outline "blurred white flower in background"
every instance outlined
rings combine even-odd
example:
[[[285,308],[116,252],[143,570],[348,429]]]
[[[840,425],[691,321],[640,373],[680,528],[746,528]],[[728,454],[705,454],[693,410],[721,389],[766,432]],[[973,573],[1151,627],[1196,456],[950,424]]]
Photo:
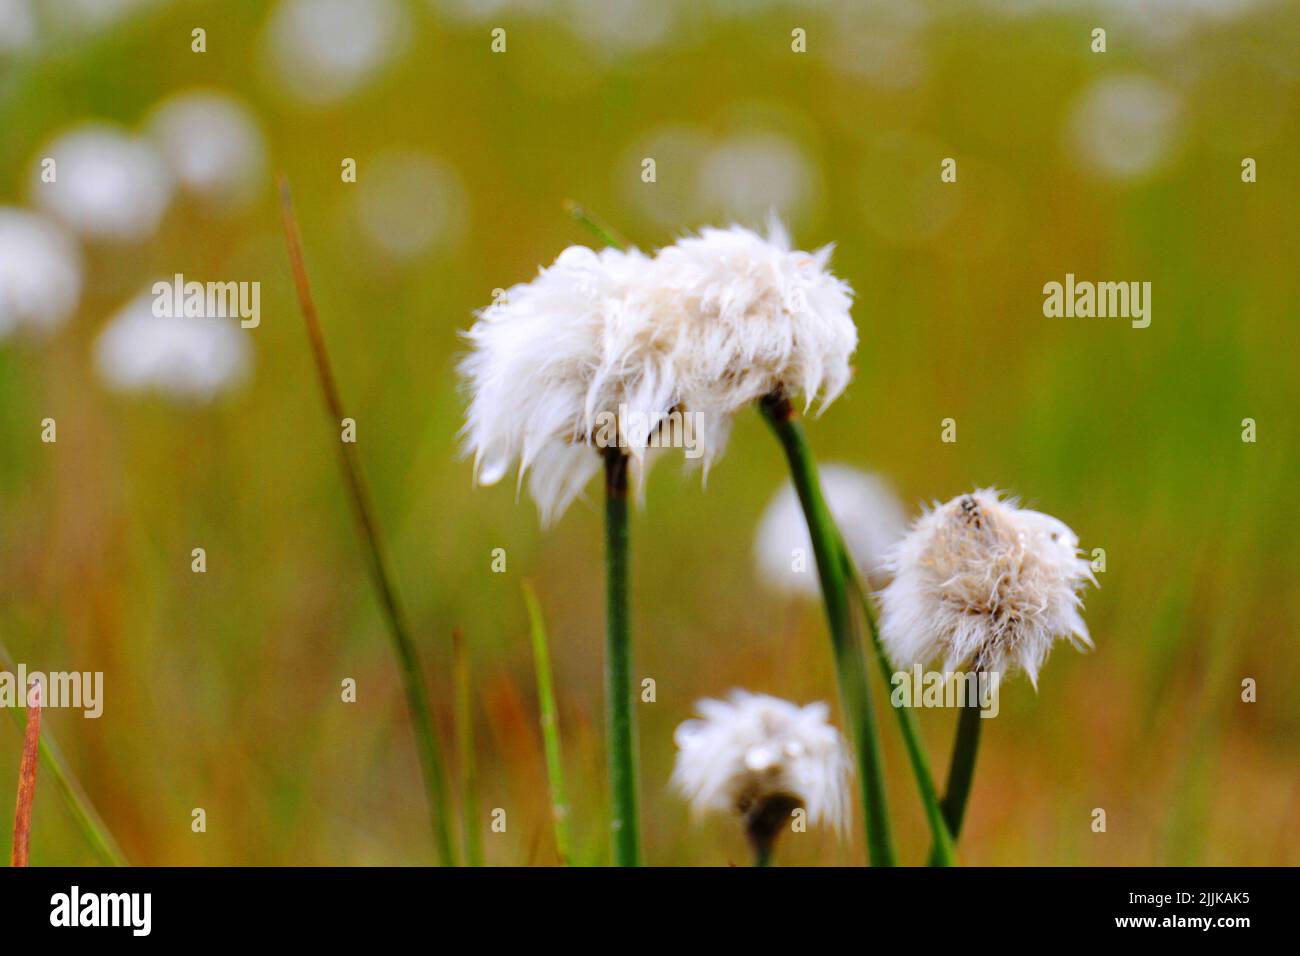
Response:
[[[505,15],[520,16],[534,15],[549,12],[553,5],[553,0],[430,0],[430,5],[439,12],[459,21],[480,23],[494,17]]]
[[[902,505],[884,479],[848,465],[831,463],[819,466],[822,489],[831,513],[860,572],[874,590],[885,583],[884,561],[889,550],[906,531],[907,523]],[[759,576],[778,591],[812,599],[820,596],[820,583],[807,523],[792,483],[787,480],[764,511],[756,533],[755,557]],[[801,571],[796,570],[796,550],[802,553]]]
[[[163,7],[169,0],[37,0],[43,12],[55,29],[63,33],[90,37],[138,13]]]
[[[36,41],[36,20],[31,0],[0,0],[0,54],[14,53],[30,49]]]
[[[154,295],[145,292],[119,311],[102,330],[95,344],[96,367],[104,383],[115,390],[127,392],[154,392],[186,404],[203,404],[245,380],[251,366],[251,348],[237,318],[158,316],[153,315]]]
[[[406,8],[396,0],[281,0],[269,17],[261,38],[262,56],[272,89],[305,106],[327,106],[354,94],[374,78],[404,50],[411,25]]]
[[[710,135],[700,127],[674,123],[643,132],[616,159],[613,175],[620,196],[654,224],[665,230],[678,230],[684,222],[698,221],[706,217],[698,184],[698,173],[711,145]],[[651,189],[641,179],[642,161],[652,157],[656,163],[656,181]]]
[[[0,207],[0,341],[21,328],[37,335],[48,335],[64,323],[76,308],[82,286],[82,268],[79,250],[74,240],[53,221],[34,213],[10,207]]]
[[[1067,17],[1089,14],[1104,18],[1098,25],[1142,43],[1160,45],[1180,43],[1190,38],[1197,30],[1210,29],[1268,7],[1277,5],[1277,0],[1014,0],[984,0],[980,5],[990,12],[1005,16],[1021,18],[1044,15]]]
[[[368,161],[366,174],[360,177],[355,193],[356,215],[362,236],[386,257],[400,262],[415,259],[436,248],[453,246],[463,238],[468,216],[468,193],[459,176],[451,167],[428,154],[407,149],[389,148]]]
[[[57,218],[82,237],[91,241],[138,242],[155,233],[171,201],[174,184],[164,162],[151,144],[111,124],[90,121],[63,133],[39,151],[34,163],[30,193],[34,205]],[[53,183],[43,180],[46,158],[55,160]]]
[[[1179,138],[1181,122],[1181,102],[1178,95],[1153,79],[1138,75],[1105,76],[1093,82],[1079,97],[1072,108],[1067,124],[1068,146],[1075,161],[1087,171],[1103,178],[1130,180],[1140,178],[1157,170],[1168,160]]]
[[[747,125],[734,134],[718,138],[699,126],[675,124],[651,129],[634,140],[617,158],[614,174],[621,195],[651,221],[662,228],[679,231],[682,223],[707,219],[722,219],[754,223],[763,221],[774,211],[787,221],[798,222],[807,218],[821,202],[822,186],[820,168],[797,139],[762,125]],[[655,182],[651,188],[642,180],[643,160],[655,159]]]
[[[567,18],[570,29],[597,49],[616,51],[645,49],[662,42],[668,35],[675,17],[674,5],[663,0],[566,0]]]
[[[796,141],[774,132],[754,130],[735,135],[716,145],[704,159],[698,174],[697,187],[701,204],[721,217],[748,222],[760,221],[773,210],[787,220],[798,220],[815,204],[819,191],[818,171]]]
[[[842,0],[835,8],[835,27],[826,40],[829,60],[839,71],[865,80],[874,86],[886,89],[904,89],[917,86],[925,77],[928,66],[924,33],[933,15],[924,4],[865,4],[852,0]]]
[[[212,212],[235,213],[248,208],[266,183],[266,151],[262,132],[252,111],[238,99],[221,91],[196,89],[175,94],[160,102],[145,121],[146,134],[155,142],[181,190],[193,196]]]

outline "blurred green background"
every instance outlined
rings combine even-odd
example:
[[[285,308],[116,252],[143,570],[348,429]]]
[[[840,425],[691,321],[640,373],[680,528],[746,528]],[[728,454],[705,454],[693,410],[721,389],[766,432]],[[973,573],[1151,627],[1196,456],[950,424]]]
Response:
[[[522,579],[534,580],[551,632],[578,858],[605,861],[601,677],[603,602],[599,496],[594,492],[545,533],[511,482],[478,490],[456,448],[463,407],[453,368],[472,311],[588,235],[562,212],[567,197],[588,204],[645,249],[702,225],[784,214],[801,249],[836,242],[834,269],[857,289],[857,379],[809,433],[817,455],[885,474],[909,506],[994,484],[1065,520],[1108,564],[1086,605],[1096,652],[1056,651],[1039,684],[1010,683],[985,738],[960,857],[974,864],[1279,864],[1300,862],[1300,540],[1296,501],[1300,98],[1300,8],[1282,3],[608,3],[151,3],[38,0],[26,34],[13,1],[1,4],[0,205],[26,206],[43,143],[87,117],[135,127],[161,97],[196,86],[226,90],[253,109],[270,156],[257,202],[235,215],[211,216],[178,199],[152,238],[129,247],[85,245],[85,283],[76,315],[49,340],[0,340],[0,637],[30,669],[104,671],[105,715],[45,714],[131,861],[149,864],[420,864],[433,860],[410,725],[379,609],[366,578],[290,279],[269,172],[282,169],[292,180],[322,322],[449,749],[453,738],[450,630],[459,625],[471,646],[483,840],[489,864],[554,864]],[[700,698],[740,686],[800,701],[835,698],[821,609],[770,593],[753,572],[753,528],[786,473],[758,414],[744,416],[706,488],[671,464],[655,470],[632,528],[636,673],[656,680],[657,702],[639,705],[644,854],[652,865],[746,862],[740,831],[725,819],[696,826],[669,787],[673,729]],[[108,318],[154,279],[174,274],[263,284],[249,380],[207,405],[109,391],[95,373],[94,340]],[[1153,322],[1043,318],[1041,286],[1070,272],[1082,279],[1152,282]],[[32,860],[39,865],[94,861],[46,775],[38,782]],[[923,860],[926,830],[890,715],[880,713],[901,855]],[[849,842],[818,831],[782,841],[780,862],[842,864],[864,859],[859,822]],[[0,720],[0,818],[11,819],[21,730]],[[938,710],[919,714],[934,766],[943,775],[954,719]],[[57,419],[58,444],[39,442],[42,418]],[[958,182],[940,183],[941,158],[957,159]],[[190,573],[193,547],[207,549],[207,574]],[[343,678],[358,680],[357,703],[339,701]],[[940,421],[956,419],[958,442],[940,443]],[[1107,28],[1107,53],[1089,51],[1095,26]],[[1242,158],[1258,161],[1258,183],[1241,182]],[[1243,678],[1258,681],[1258,703],[1240,701]],[[491,573],[491,549],[506,548],[507,572]],[[1092,808],[1107,810],[1107,833],[1090,831]],[[487,830],[496,807],[508,811],[505,834]],[[358,183],[340,181],[343,158],[356,159]],[[207,810],[207,833],[190,832],[194,807]],[[791,52],[793,28],[807,30],[807,53]],[[641,182],[642,158],[656,159],[656,183]],[[191,52],[193,28],[207,30],[207,52]],[[507,52],[489,49],[496,26],[507,30]],[[1246,417],[1257,420],[1258,442],[1240,440]]]

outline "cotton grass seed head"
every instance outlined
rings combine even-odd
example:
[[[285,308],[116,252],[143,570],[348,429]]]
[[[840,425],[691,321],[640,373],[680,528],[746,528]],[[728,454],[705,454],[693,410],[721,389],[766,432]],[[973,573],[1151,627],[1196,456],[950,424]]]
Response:
[[[653,258],[634,250],[568,248],[532,281],[503,291],[466,334],[473,351],[459,367],[471,400],[463,436],[480,484],[495,483],[517,462],[546,523],[558,517],[600,467],[592,449],[616,444],[635,460],[638,480],[644,475],[648,449],[679,445],[706,470],[724,451],[735,412],[772,393],[805,395],[808,403],[819,397],[825,406],[847,385],[857,333],[849,315],[851,290],[826,270],[830,247],[815,253],[792,252],[783,228],[774,223],[768,239],[740,227],[705,230],[659,251]]]
[[[1078,539],[1066,525],[1051,516],[1018,507],[1015,499],[1003,499],[998,491],[987,489],[960,496],[925,512],[892,551],[887,565],[895,578],[881,593],[881,638],[894,664],[902,669],[942,658],[944,670],[967,668],[1010,675],[1023,670],[1036,687],[1037,676],[1056,638],[1067,638],[1079,649],[1093,646],[1081,613],[1081,592],[1086,582],[1096,583],[1089,564],[1078,555]]]
[[[594,435],[599,413],[617,414],[620,404],[668,409],[671,398],[651,369],[643,369],[611,349],[610,332],[635,305],[637,283],[644,280],[648,258],[640,253],[606,249],[600,252],[576,245],[567,249],[533,280],[502,291],[465,335],[473,349],[459,367],[470,401],[463,436],[467,452],[473,456],[477,481],[488,486],[502,479],[516,460],[546,524],[558,517],[601,466]],[[647,435],[624,436],[634,454],[644,448]]]
[[[847,819],[851,765],[842,735],[827,722],[828,706],[820,702],[802,706],[770,696],[735,689],[726,701],[705,698],[696,705],[701,717],[681,723],[674,736],[678,751],[671,782],[699,816],[713,811],[742,815],[751,831],[766,815],[766,810],[774,806],[785,809],[780,825],[789,825],[789,811],[803,807],[811,823],[823,822],[841,831]]]
[[[819,467],[822,489],[833,518],[858,569],[875,588],[886,583],[885,561],[888,551],[906,530],[906,520],[902,506],[887,482],[880,477],[848,465],[831,463]],[[776,590],[808,599],[819,599],[821,591],[806,519],[792,482],[787,480],[764,511],[756,533],[754,552],[759,576]]]
[[[793,250],[786,229],[773,218],[766,238],[744,227],[708,228],[659,251],[655,261],[655,282],[661,302],[656,316],[660,346],[671,355],[684,405],[704,413],[730,415],[775,391],[804,395],[806,407],[819,397],[823,408],[841,393],[851,378],[850,359],[857,345],[857,331],[850,315],[852,289],[828,270],[831,245],[812,253]]]

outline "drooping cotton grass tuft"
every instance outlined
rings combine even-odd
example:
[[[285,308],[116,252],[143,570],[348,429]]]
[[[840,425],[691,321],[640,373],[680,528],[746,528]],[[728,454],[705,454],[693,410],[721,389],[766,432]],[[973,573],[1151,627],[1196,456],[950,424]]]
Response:
[[[734,414],[769,394],[804,395],[806,408],[819,398],[823,409],[843,391],[851,377],[850,360],[858,339],[850,313],[852,289],[828,270],[832,245],[811,253],[793,250],[785,228],[773,218],[766,238],[744,227],[706,228],[659,251],[654,261],[655,304],[652,328],[620,330],[672,369],[681,407],[702,416],[704,423],[704,464],[706,468],[724,449]]]
[[[34,204],[58,219],[83,238],[94,241],[132,243],[147,239],[156,231],[170,203],[175,183],[159,153],[150,143],[111,124],[94,122],[81,125],[60,135],[41,149],[32,174],[30,192]]]
[[[886,582],[884,563],[887,552],[906,530],[906,520],[902,506],[886,481],[880,477],[843,464],[825,464],[819,470],[824,494],[833,517],[858,569],[875,588]],[[820,589],[808,525],[792,482],[787,481],[770,502],[760,520],[755,541],[755,560],[760,577],[777,590],[805,598],[818,598]]]
[[[849,315],[851,289],[826,270],[831,247],[812,253],[792,251],[784,229],[774,222],[768,239],[740,227],[705,230],[661,250],[652,258],[635,250],[568,248],[532,281],[507,289],[466,334],[473,350],[460,367],[471,400],[464,436],[481,484],[498,482],[516,459],[547,522],[558,516],[600,467],[591,452],[602,415],[616,418],[618,444],[642,466],[645,450],[658,446],[661,430],[677,415],[690,439],[689,459],[699,459],[706,470],[724,452],[734,414],[770,393],[803,394],[807,404],[832,401],[847,385],[857,332]]]
[[[896,667],[905,668],[942,658],[945,671],[964,667],[1008,676],[1022,670],[1036,686],[1038,673],[1056,639],[1067,638],[1080,650],[1093,646],[1081,613],[1081,592],[1086,582],[1096,583],[1089,564],[1078,555],[1078,538],[1066,525],[1051,516],[1017,507],[1018,502],[990,489],[959,496],[924,513],[890,554],[889,567],[895,578],[881,593],[881,638]]]
[[[678,751],[671,782],[699,816],[711,812],[735,813],[742,817],[749,837],[762,856],[790,820],[793,809],[804,808],[811,823],[823,822],[841,832],[847,817],[851,763],[842,736],[827,720],[829,709],[824,702],[802,706],[770,696],[735,689],[727,701],[705,699],[696,704],[701,717],[681,723],[674,735]]]
[[[103,381],[113,389],[128,392],[152,391],[182,403],[205,403],[243,381],[251,367],[251,348],[237,320],[206,317],[154,316],[152,295],[147,293],[136,298],[113,317],[100,334],[94,347],[97,367]]]
[[[601,415],[618,415],[620,403],[636,409],[671,408],[672,394],[655,369],[629,364],[628,357],[611,349],[610,329],[639,307],[636,287],[645,280],[648,258],[639,252],[606,249],[598,253],[584,246],[569,247],[533,280],[506,289],[491,305],[477,313],[478,320],[465,335],[473,349],[459,368],[470,399],[463,435],[466,449],[474,458],[476,479],[483,485],[497,483],[517,460],[521,483],[526,477],[545,524],[559,516],[601,467],[596,435]],[[617,437],[639,458],[650,437],[650,427]]]
[[[0,207],[0,340],[21,329],[41,337],[53,332],[67,320],[77,306],[82,284],[82,262],[76,243],[52,220],[34,213],[8,207]]]

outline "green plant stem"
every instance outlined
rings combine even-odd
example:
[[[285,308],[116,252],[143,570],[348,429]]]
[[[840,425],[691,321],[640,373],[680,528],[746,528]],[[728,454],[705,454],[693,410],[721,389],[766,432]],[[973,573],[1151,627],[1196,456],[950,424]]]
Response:
[[[983,719],[981,707],[968,705],[961,708],[948,777],[947,788],[942,804],[945,819],[954,841],[960,833],[972,785]]]
[[[468,649],[461,628],[453,628],[453,640],[455,700],[455,713],[458,748],[460,752],[462,810],[461,815],[463,845],[466,864],[472,867],[483,866],[483,857],[479,810],[477,766],[473,714],[473,698]]]
[[[927,756],[912,712],[907,707],[894,707],[891,701],[891,708],[896,715],[932,838],[932,847],[929,862],[931,866],[952,866],[955,861],[953,842],[937,793]],[[846,578],[850,583],[867,623],[874,654],[887,688],[892,687],[893,670],[881,644],[874,605],[862,585],[855,566],[841,538],[840,547]]]
[[[639,866],[639,846],[631,649],[628,591],[628,457],[620,448],[604,448],[606,503],[607,614],[606,695],[608,766],[611,800],[612,859],[616,866]]]
[[[763,868],[772,866],[773,844],[769,842],[755,847],[755,857],[754,866]]]
[[[429,806],[431,828],[440,863],[451,866],[455,861],[450,825],[448,820],[444,764],[438,735],[434,726],[417,648],[412,640],[385,561],[378,528],[353,442],[342,442],[334,435],[339,451],[340,466],[349,493],[372,580],[386,618],[414,726]],[[336,428],[344,417],[343,405],[332,371],[303,259],[300,232],[294,212],[287,179],[281,174],[279,184],[283,224],[295,283],[331,427]]]
[[[47,719],[42,727],[39,746],[39,753],[64,802],[87,841],[103,863],[109,866],[120,867],[129,865],[123,852],[77,779],[60,748]],[[16,675],[17,671],[13,660],[5,646],[0,643],[0,668]],[[17,723],[22,727],[23,720],[16,708],[12,713]]]
[[[522,585],[530,621],[530,630],[535,666],[539,703],[540,719],[551,799],[555,841],[557,853],[563,865],[571,865],[571,853],[568,829],[568,806],[565,794],[562,753],[558,714],[544,621],[538,600],[531,582],[526,580]]]
[[[856,633],[847,596],[839,536],[823,496],[813,457],[788,400],[777,393],[761,400],[758,407],[784,449],[798,496],[809,528],[820,579],[844,711],[850,725],[859,771],[869,858],[873,866],[893,866],[896,862],[889,824],[881,762],[881,753],[862,647]]]
[[[607,245],[620,249],[625,249],[629,243],[617,231],[572,199],[564,201],[565,209],[573,219],[586,227],[598,238]]]

